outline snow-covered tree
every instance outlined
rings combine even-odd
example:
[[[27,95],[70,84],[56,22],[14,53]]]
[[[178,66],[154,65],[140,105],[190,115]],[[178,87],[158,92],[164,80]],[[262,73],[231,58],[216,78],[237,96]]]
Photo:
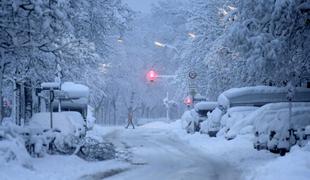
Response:
[[[224,42],[234,51],[238,53],[240,59],[246,62],[243,65],[247,67],[242,77],[247,84],[268,83],[276,85],[284,85],[281,83],[290,79],[289,74],[294,73],[298,75],[304,71],[309,72],[309,61],[308,63],[310,49],[309,42],[309,1],[305,0],[297,0],[293,1],[289,0],[276,1],[270,0],[262,0],[248,1],[244,0],[239,2],[237,10],[237,19],[228,31],[228,35]]]
[[[96,101],[96,95],[102,94],[104,83],[93,83],[104,81],[98,78],[103,77],[99,67],[104,62],[108,55],[108,49],[111,49],[105,37],[114,32],[122,33],[128,29],[127,23],[130,19],[132,14],[128,7],[122,4],[121,0],[95,1],[71,1],[53,0],[49,1],[35,0],[5,0],[0,2],[0,48],[1,56],[0,97],[2,97],[2,86],[4,77],[12,79],[29,79],[33,82],[41,81],[53,81],[56,68],[58,63],[62,67],[64,80],[80,80],[90,86],[97,86],[92,93],[92,104]],[[95,81],[90,83],[90,79]]]

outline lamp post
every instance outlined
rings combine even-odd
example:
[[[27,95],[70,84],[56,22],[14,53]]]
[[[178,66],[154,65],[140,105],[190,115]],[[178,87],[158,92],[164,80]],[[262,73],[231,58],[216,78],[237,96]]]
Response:
[[[172,49],[176,52],[178,56],[180,55],[179,50],[174,46],[168,44],[162,43],[158,41],[154,41],[155,46],[162,48],[168,48]]]
[[[189,32],[188,35],[190,38],[195,39],[196,38],[196,34],[192,32]]]

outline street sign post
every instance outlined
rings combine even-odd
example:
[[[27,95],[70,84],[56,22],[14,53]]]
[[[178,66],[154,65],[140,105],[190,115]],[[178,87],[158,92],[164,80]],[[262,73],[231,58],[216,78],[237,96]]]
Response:
[[[197,77],[197,73],[193,71],[190,71],[188,75],[190,79],[195,79]]]

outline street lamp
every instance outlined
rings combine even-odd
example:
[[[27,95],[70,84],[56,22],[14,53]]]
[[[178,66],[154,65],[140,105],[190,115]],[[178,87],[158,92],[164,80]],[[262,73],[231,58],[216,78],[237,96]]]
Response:
[[[122,37],[119,37],[117,40],[118,43],[123,43],[123,41]]]
[[[162,43],[157,41],[154,41],[154,44],[158,47],[162,48],[166,48],[166,47],[174,50],[177,54],[178,55],[180,55],[179,50],[174,46],[167,44]]]
[[[159,47],[166,47],[166,45],[161,43],[157,41],[155,41],[154,44]]]
[[[195,39],[196,37],[196,35],[194,33],[190,32],[187,34],[191,37],[189,38]]]

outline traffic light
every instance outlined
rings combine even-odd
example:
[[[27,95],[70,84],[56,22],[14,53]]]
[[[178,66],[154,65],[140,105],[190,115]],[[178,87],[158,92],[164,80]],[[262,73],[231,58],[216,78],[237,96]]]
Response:
[[[157,79],[158,75],[154,70],[150,70],[147,74],[147,79],[151,82],[153,82]]]
[[[184,104],[186,104],[188,106],[192,105],[193,101],[193,100],[191,96],[187,96],[184,100]]]

